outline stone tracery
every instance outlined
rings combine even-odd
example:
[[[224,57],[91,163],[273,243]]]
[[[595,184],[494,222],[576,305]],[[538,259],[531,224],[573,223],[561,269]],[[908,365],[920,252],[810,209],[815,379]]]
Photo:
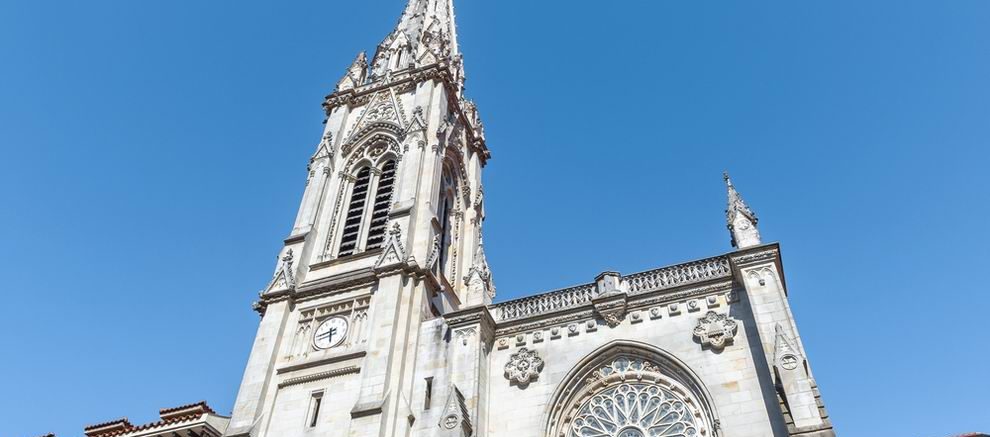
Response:
[[[668,389],[657,385],[638,383],[624,383],[604,390],[596,394],[580,407],[570,427],[569,437],[689,437],[700,435],[697,420],[689,410],[684,399]]]
[[[554,395],[548,418],[547,435],[554,437],[688,437],[711,436],[716,434],[716,417],[707,392],[690,370],[666,352],[647,345],[634,342],[618,341],[593,353],[573,370]]]

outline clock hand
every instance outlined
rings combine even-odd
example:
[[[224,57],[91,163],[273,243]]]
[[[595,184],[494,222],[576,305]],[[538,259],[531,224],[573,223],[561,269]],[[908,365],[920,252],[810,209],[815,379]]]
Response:
[[[336,328],[331,328],[325,333],[317,335],[317,339],[323,339],[325,338],[329,340],[336,334]]]

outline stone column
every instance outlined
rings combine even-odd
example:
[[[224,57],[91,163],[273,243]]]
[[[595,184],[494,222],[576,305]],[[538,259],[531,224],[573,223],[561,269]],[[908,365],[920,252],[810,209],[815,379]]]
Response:
[[[479,435],[487,426],[488,373],[489,355],[494,338],[495,322],[486,306],[477,306],[443,315],[451,333],[447,353],[447,367],[446,371],[449,381],[445,398],[444,410],[436,427],[437,436],[452,437],[466,437],[472,435]]]
[[[242,380],[235,403],[230,423],[225,435],[232,436],[249,434],[254,423],[259,421],[264,410],[265,399],[274,394],[275,386],[273,367],[277,358],[280,343],[289,313],[287,300],[282,300],[268,305],[261,320]]]
[[[779,256],[779,247],[775,244],[756,247],[730,255],[737,280],[743,285],[754,319],[770,374],[774,377],[775,385],[794,424],[787,427],[791,435],[799,434],[803,436],[834,436],[831,425],[820,409],[815,391],[816,385],[810,371],[789,304]]]
[[[368,341],[367,353],[361,372],[361,384],[358,400],[351,412],[352,418],[349,433],[351,437],[387,436],[396,437],[409,435],[414,418],[408,402],[412,394],[419,330],[421,320],[424,292],[422,283],[406,262],[402,254],[403,260],[390,265],[377,267],[379,278],[378,288],[373,297],[368,321],[370,337]],[[386,246],[384,256],[390,248]]]

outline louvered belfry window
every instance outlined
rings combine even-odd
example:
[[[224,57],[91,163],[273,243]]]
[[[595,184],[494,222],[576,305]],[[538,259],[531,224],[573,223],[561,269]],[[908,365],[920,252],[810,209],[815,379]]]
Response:
[[[371,179],[371,173],[370,168],[366,167],[358,172],[348,208],[339,250],[338,257],[342,257],[351,255],[355,253],[360,232],[368,196]]]
[[[365,251],[379,248],[383,245],[389,210],[395,180],[396,166],[394,161],[388,161],[383,165],[381,175],[379,179],[372,212]]]

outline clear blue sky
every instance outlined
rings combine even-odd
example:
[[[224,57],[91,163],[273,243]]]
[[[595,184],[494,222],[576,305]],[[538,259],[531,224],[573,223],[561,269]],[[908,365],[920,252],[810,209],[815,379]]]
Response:
[[[627,273],[729,251],[721,173],[726,168],[757,214],[765,240],[781,241],[792,305],[828,408],[841,436],[941,436],[964,431],[990,431],[987,335],[990,191],[986,170],[990,160],[990,1],[607,1],[459,0],[456,6],[471,95],[482,109],[494,158],[486,170],[486,241],[501,300],[588,281],[607,268]],[[158,409],[206,399],[220,412],[229,413],[258,321],[249,304],[269,279],[281,241],[288,234],[304,184],[306,163],[322,132],[320,103],[358,51],[371,49],[392,29],[403,0],[265,2],[253,1],[78,1],[4,0],[0,5],[0,268],[4,309],[0,324],[0,436],[17,437],[53,432],[76,437],[84,425],[127,415],[134,423],[154,420]]]

